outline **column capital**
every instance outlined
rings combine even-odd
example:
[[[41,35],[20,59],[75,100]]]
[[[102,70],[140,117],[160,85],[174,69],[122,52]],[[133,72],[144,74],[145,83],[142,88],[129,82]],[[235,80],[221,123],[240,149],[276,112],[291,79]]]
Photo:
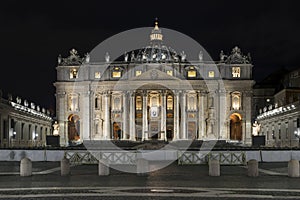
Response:
[[[168,91],[166,90],[162,90],[161,92],[161,96],[166,96],[168,93]]]
[[[148,95],[148,91],[147,90],[143,90],[142,93],[143,97],[147,97]]]
[[[201,97],[205,96],[209,93],[206,91],[197,91],[198,96]]]
[[[136,94],[135,91],[130,91],[129,93],[130,97],[133,97],[131,98],[135,97]]]

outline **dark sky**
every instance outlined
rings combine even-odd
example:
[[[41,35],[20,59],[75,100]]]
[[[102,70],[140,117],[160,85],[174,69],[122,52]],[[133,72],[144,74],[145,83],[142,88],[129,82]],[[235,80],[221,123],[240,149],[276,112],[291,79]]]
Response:
[[[300,55],[300,18],[298,2],[290,0],[274,1],[253,0],[249,1],[212,0],[206,1],[163,1],[159,0],[143,1],[87,1],[56,1],[7,0],[0,3],[0,52],[1,60],[0,87],[4,93],[8,92],[27,100],[32,101],[43,107],[55,109],[55,89],[53,85],[56,79],[56,64],[58,55],[67,56],[70,49],[75,47],[81,55],[90,51],[102,41],[113,35],[128,29],[153,26],[155,17],[158,17],[160,26],[181,32],[193,38],[203,46],[213,58],[217,60],[220,50],[229,53],[234,46],[238,45],[245,55],[250,52],[253,60],[255,80],[260,80],[273,71],[282,67],[292,68],[299,67],[298,62]]]

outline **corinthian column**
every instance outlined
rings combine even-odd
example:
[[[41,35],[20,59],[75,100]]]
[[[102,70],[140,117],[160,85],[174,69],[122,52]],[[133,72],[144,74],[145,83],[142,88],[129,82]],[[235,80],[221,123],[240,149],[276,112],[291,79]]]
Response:
[[[178,91],[173,91],[174,93],[174,135],[173,140],[178,140],[179,138],[179,95]]]
[[[160,139],[162,140],[166,140],[166,95],[165,91],[162,91],[161,96],[162,100],[161,107],[161,130]]]
[[[198,122],[199,120],[198,127],[198,140],[203,139],[204,133],[205,122],[204,111],[204,96],[205,94],[203,92],[199,91],[198,94]]]
[[[182,135],[182,139],[186,139],[186,94],[183,90],[182,92],[181,105],[181,127]]]
[[[145,141],[143,140],[148,140],[148,110],[147,112],[148,98],[147,91],[144,91],[143,94],[143,123],[142,130],[143,128],[142,133],[142,140]]]
[[[130,117],[129,115],[130,123],[130,128],[129,133],[130,131],[130,137],[129,139],[134,141],[136,140],[135,135],[135,130],[136,132],[135,127],[135,92],[133,91],[131,91],[130,98]]]
[[[105,140],[110,139],[110,109],[109,111],[110,105],[110,92],[108,92],[104,94],[104,102],[105,106],[104,121],[104,138]]]
[[[123,135],[122,139],[125,140],[123,139],[127,139],[128,131],[128,93],[125,91],[123,94]]]

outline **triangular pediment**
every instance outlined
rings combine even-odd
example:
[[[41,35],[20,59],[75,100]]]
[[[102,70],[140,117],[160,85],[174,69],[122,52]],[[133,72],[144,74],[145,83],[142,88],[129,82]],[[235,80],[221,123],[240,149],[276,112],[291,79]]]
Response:
[[[176,80],[176,81],[180,80],[179,78],[169,75],[168,74],[157,69],[152,69],[150,70],[149,70],[145,72],[138,76],[131,78],[130,80],[134,81],[137,80],[137,81],[140,80]]]

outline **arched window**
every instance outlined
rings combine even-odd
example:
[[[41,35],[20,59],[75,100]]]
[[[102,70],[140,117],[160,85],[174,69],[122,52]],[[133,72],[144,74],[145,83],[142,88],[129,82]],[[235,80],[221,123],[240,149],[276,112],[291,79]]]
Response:
[[[100,95],[96,95],[95,100],[95,109],[98,110],[100,109],[101,105],[101,99]]]

